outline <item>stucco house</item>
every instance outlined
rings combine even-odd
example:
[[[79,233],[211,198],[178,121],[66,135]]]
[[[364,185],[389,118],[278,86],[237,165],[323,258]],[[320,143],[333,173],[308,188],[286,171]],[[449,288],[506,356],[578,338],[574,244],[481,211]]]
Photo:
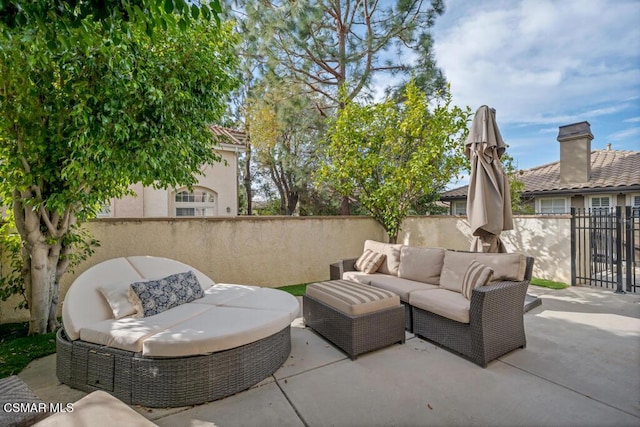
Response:
[[[570,212],[571,207],[583,209],[607,208],[618,206],[631,206],[640,208],[640,151],[612,150],[609,143],[605,149],[591,151],[591,142],[594,138],[588,122],[585,121],[560,127],[557,139],[560,144],[560,161],[520,171],[518,179],[524,183],[522,198],[530,204],[536,214],[564,214]],[[451,215],[466,215],[466,202],[468,186],[464,186],[442,193],[441,201],[449,203]]]
[[[107,218],[177,217],[222,216],[238,216],[238,156],[246,150],[246,135],[240,131],[219,126],[210,126],[210,130],[219,141],[217,152],[223,160],[219,163],[202,165],[201,172],[197,177],[197,183],[193,186],[191,192],[187,187],[156,189],[136,184],[131,187],[137,196],[129,196],[119,199],[113,199],[109,204],[105,205],[98,217]]]

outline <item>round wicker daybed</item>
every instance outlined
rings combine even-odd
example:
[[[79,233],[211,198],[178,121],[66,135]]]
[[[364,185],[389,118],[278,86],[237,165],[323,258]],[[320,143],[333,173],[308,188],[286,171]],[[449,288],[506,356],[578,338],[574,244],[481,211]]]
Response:
[[[204,274],[181,262],[164,258],[138,256],[113,259],[93,266],[78,277],[68,290],[63,306],[63,326],[57,334],[57,376],[62,383],[84,391],[105,390],[126,403],[152,407],[173,407],[193,405],[220,399],[249,388],[275,372],[289,356],[291,348],[290,324],[299,314],[299,304],[296,298],[287,293],[273,289],[229,284],[216,284]],[[193,271],[205,295],[151,316],[139,318],[128,314],[131,309],[123,299],[132,283],[161,278],[186,271]]]

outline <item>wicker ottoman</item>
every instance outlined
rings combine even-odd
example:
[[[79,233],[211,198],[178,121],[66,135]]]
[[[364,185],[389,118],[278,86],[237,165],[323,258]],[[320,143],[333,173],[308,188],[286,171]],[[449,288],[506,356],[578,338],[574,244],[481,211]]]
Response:
[[[353,361],[358,355],[396,343],[405,343],[405,312],[397,295],[388,291],[344,280],[332,280],[325,282],[320,282],[309,285],[303,298],[303,314],[305,324],[313,329],[349,355]]]

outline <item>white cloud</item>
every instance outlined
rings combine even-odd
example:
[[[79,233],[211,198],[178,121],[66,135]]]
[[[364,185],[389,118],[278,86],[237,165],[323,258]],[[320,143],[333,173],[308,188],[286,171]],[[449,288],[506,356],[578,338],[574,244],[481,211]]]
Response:
[[[599,112],[597,106],[616,100],[628,98],[632,88],[640,86],[640,71],[637,66],[640,56],[640,2],[634,1],[607,2],[602,0],[514,1],[491,0],[480,2],[454,0],[447,3],[447,13],[437,21],[434,33],[436,60],[451,83],[455,103],[476,108],[485,103],[497,109],[499,121],[507,123],[572,123],[573,119],[582,120],[588,114],[609,114],[606,108]]]

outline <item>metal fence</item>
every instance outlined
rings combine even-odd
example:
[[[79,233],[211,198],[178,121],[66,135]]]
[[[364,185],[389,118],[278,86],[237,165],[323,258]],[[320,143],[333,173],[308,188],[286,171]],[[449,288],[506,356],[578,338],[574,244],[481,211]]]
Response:
[[[630,292],[640,292],[640,207],[618,206],[614,208],[581,209],[571,208],[571,239],[572,265],[571,269],[572,285],[588,285],[615,289],[617,293]]]

